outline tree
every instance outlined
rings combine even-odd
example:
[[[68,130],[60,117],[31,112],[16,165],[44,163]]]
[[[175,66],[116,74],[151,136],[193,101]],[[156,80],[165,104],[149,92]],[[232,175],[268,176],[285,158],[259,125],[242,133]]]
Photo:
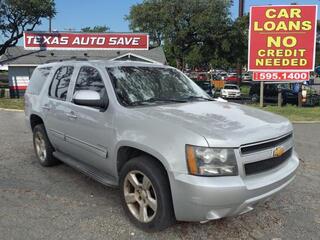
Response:
[[[96,25],[98,26],[90,27],[85,27],[81,29],[82,32],[91,33],[96,33],[94,32],[100,33],[104,33],[110,31],[110,28],[105,25]]]
[[[248,54],[248,44],[249,22],[249,15],[244,15],[243,17],[239,17],[234,21],[230,30],[228,33],[230,44],[231,50],[228,55],[229,57],[228,62],[232,61],[241,65],[241,67],[247,64]],[[232,67],[236,67],[233,63]]]
[[[5,39],[0,45],[0,55],[4,54],[7,48],[11,47],[16,45],[19,39],[23,37],[23,31],[32,31],[37,25],[41,24],[41,19],[50,17],[54,17],[56,13],[55,8],[55,4],[53,0],[0,0],[0,31]]]
[[[319,66],[320,64],[320,20],[318,20],[317,23],[317,31],[316,46],[316,51],[315,66]]]
[[[129,28],[135,32],[144,32],[149,33],[150,40],[152,44],[152,46],[156,47],[161,45],[162,41],[162,37],[165,22],[163,20],[163,9],[164,11],[163,4],[158,0],[148,0],[150,1],[145,1],[141,4],[138,4],[131,6],[129,15],[125,15],[125,20],[129,21]]]
[[[152,41],[158,46],[163,44],[165,47],[166,55],[174,58],[175,65],[179,68],[183,68],[187,59],[195,65],[201,65],[207,63],[216,52],[220,52],[221,47],[223,41],[229,37],[226,34],[226,30],[230,29],[232,23],[229,10],[231,2],[227,0],[206,0],[208,1],[196,0],[192,1],[188,0],[144,0],[143,2],[132,6],[129,15],[125,17],[129,22],[130,28],[134,31],[148,32]],[[172,59],[168,59],[171,64]]]

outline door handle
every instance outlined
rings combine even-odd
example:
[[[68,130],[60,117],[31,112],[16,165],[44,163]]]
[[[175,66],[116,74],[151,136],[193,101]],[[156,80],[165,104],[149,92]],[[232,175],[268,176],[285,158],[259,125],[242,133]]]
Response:
[[[77,116],[73,113],[75,112],[69,112],[71,113],[66,113],[66,116],[69,118],[73,119],[77,119]]]
[[[49,110],[51,109],[48,105],[44,105],[43,104],[42,109],[50,111]]]

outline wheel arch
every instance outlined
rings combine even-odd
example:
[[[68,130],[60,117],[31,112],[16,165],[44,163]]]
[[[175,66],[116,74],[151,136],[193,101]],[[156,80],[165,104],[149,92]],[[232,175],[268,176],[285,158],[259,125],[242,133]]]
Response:
[[[32,132],[35,126],[40,124],[44,124],[44,122],[42,118],[38,115],[33,113],[33,114],[30,115],[30,126],[32,130]]]
[[[169,177],[170,168],[168,163],[162,155],[158,152],[144,145],[136,144],[127,142],[125,143],[119,144],[116,150],[115,156],[116,162],[117,171],[119,175],[119,173],[126,162],[135,157],[142,155],[146,155],[150,157],[154,160],[159,162],[168,176]]]

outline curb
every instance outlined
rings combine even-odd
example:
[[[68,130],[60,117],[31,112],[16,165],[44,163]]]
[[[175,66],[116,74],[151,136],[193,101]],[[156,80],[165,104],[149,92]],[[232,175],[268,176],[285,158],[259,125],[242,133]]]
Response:
[[[0,111],[5,111],[18,112],[24,112],[24,110],[16,109],[10,109],[4,108],[0,108]]]

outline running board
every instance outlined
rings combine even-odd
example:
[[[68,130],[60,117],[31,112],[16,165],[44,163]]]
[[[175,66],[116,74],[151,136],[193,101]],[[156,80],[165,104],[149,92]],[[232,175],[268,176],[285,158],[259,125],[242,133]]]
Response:
[[[55,157],[70,166],[76,169],[86,175],[90,177],[104,185],[115,188],[116,187],[118,187],[116,180],[108,175],[103,173],[99,170],[93,167],[88,166],[88,165],[81,162],[75,160],[67,155],[64,154],[60,152],[54,151],[56,152],[53,152],[54,157]]]

